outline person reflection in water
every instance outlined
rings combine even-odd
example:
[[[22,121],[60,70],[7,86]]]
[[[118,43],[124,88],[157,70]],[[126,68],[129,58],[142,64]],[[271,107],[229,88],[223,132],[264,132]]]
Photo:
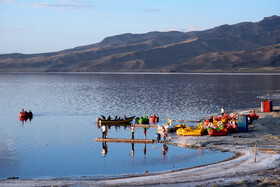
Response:
[[[129,154],[131,157],[132,160],[134,157],[134,143],[132,143],[131,146],[132,146],[131,153]]]
[[[144,149],[143,150],[145,156],[146,154],[146,144],[144,144]]]
[[[107,142],[102,142],[102,154],[104,158],[108,152],[108,149]]]
[[[162,149],[162,156],[165,156],[168,151],[168,146],[165,145],[167,144],[163,144]]]

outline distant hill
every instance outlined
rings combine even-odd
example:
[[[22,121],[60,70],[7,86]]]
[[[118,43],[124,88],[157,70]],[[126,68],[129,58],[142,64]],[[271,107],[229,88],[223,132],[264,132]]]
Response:
[[[0,71],[5,72],[21,72],[25,71],[32,72],[94,72],[117,71],[145,71],[168,72],[280,72],[280,16],[272,16],[255,23],[249,22],[245,22],[233,25],[223,25],[209,30],[190,32],[152,32],[144,34],[124,34],[105,38],[104,40],[99,43],[51,53],[33,54],[6,54],[0,55]]]

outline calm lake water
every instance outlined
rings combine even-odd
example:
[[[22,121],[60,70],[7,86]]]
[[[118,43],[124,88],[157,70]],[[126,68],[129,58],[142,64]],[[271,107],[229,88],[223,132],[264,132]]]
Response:
[[[152,172],[171,170],[190,167],[221,161],[234,155],[230,153],[223,153],[205,150],[193,150],[169,145],[157,144],[134,144],[108,143],[107,145],[93,141],[97,137],[101,137],[101,131],[96,124],[96,119],[101,114],[115,116],[139,116],[156,114],[160,116],[160,123],[166,123],[169,117],[175,120],[180,119],[197,120],[207,115],[220,112],[220,108],[224,106],[226,110],[232,110],[256,107],[260,107],[260,96],[280,94],[280,75],[226,75],[204,74],[115,74],[57,73],[34,73],[30,74],[12,73],[1,73],[0,78],[1,101],[0,116],[0,178],[4,178],[16,176],[22,178],[75,177],[87,176],[100,177],[133,173],[142,173],[146,170]],[[117,138],[128,138],[132,135],[128,128],[120,127],[111,127],[107,136]],[[32,121],[20,122],[18,115],[22,108],[33,111],[34,117]],[[147,134],[147,138],[155,139],[156,129],[149,128]],[[142,128],[136,128],[135,138],[144,138]],[[134,149],[134,155],[130,154]]]

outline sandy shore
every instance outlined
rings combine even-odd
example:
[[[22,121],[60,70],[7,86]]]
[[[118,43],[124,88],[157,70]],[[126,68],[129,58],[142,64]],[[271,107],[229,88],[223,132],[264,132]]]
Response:
[[[132,177],[113,179],[103,179],[98,181],[91,179],[53,179],[43,180],[39,179],[29,180],[0,180],[0,186],[76,186],[143,186],[147,185],[164,186],[258,186],[280,186],[280,125],[280,116],[279,107],[274,107],[275,111],[268,113],[262,113],[258,110],[255,111],[260,115],[259,119],[254,121],[249,127],[249,132],[240,132],[221,137],[212,137],[208,136],[196,137],[174,137],[170,143],[181,147],[207,149],[232,152],[236,154],[235,158],[223,162],[189,169],[175,170],[170,172],[154,173],[147,173]],[[256,163],[254,160],[254,156],[255,144],[257,148]],[[245,110],[238,113],[252,113],[252,110]]]

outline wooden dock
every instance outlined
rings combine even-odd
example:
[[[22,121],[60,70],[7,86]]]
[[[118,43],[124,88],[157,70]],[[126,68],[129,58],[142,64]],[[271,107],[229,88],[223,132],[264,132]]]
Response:
[[[126,143],[141,143],[150,144],[157,143],[157,141],[152,139],[127,139],[111,138],[106,138],[108,139],[101,138],[98,138],[94,139],[95,141],[100,142],[111,142]]]
[[[142,128],[146,127],[149,128],[147,127],[156,128],[158,127],[158,125],[150,124],[134,124],[134,127],[140,127],[140,128],[144,127]]]
[[[133,124],[134,126],[136,128],[145,128],[143,127],[150,128],[157,128],[158,126],[159,125],[149,124]],[[121,123],[123,124],[119,123],[121,124],[104,124],[107,126],[125,126],[130,127],[132,124],[130,123]],[[102,124],[98,124],[99,128],[101,125]]]

